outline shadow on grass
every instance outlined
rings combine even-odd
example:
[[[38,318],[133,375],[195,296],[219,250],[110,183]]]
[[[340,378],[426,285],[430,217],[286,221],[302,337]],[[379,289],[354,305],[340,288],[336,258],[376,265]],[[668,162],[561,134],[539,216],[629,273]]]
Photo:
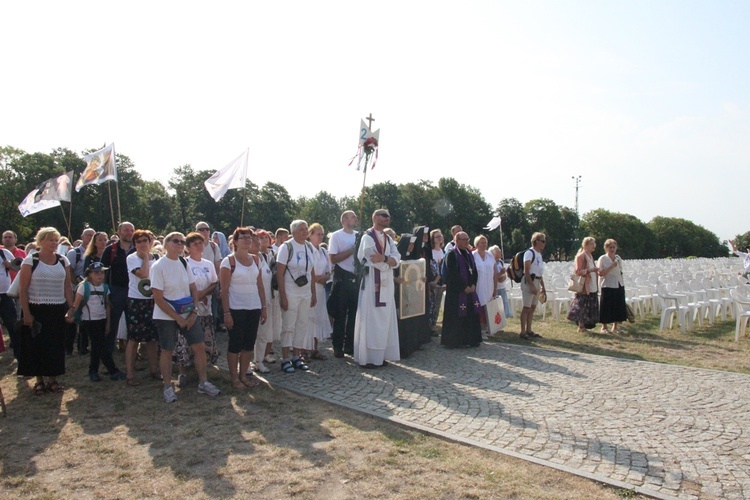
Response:
[[[0,485],[23,488],[26,478],[37,476],[37,459],[58,441],[61,431],[68,421],[69,417],[62,409],[63,393],[46,393],[42,395],[35,395],[32,390],[37,379],[15,376],[16,364],[13,359],[12,352],[7,351],[0,356],[0,377],[3,383],[4,395],[7,407],[7,417],[0,419],[0,470],[2,470]],[[58,380],[65,386],[64,377]],[[15,388],[11,390],[13,383]]]

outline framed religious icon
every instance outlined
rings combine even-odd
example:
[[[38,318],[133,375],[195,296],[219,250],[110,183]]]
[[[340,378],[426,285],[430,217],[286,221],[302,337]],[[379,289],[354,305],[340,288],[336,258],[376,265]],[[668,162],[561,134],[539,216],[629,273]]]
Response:
[[[402,261],[399,270],[399,277],[402,278],[402,282],[399,286],[400,297],[399,312],[399,318],[402,319],[424,315],[426,312],[425,295],[426,279],[426,264],[424,259],[417,260]]]

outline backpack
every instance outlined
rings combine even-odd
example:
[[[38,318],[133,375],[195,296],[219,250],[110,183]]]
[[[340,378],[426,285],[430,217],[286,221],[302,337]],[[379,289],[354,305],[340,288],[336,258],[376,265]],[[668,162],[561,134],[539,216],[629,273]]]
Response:
[[[521,282],[524,275],[524,255],[530,249],[525,249],[514,255],[506,269],[506,273],[511,280],[517,283]]]
[[[88,280],[84,280],[79,286],[84,286],[83,300],[81,302],[78,308],[74,313],[74,319],[76,323],[82,323],[82,314],[84,307],[86,307],[91,294],[91,288],[90,284]],[[103,292],[96,292],[96,294],[103,294],[105,298],[105,308],[108,301],[109,287],[106,283],[103,283]]]

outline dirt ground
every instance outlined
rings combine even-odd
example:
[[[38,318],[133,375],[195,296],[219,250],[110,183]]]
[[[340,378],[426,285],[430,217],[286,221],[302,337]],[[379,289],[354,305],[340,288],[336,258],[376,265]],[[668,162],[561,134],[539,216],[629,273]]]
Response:
[[[145,380],[138,388],[105,379],[96,384],[87,380],[87,357],[68,357],[67,374],[61,379],[67,388],[63,394],[32,395],[32,381],[17,377],[11,353],[0,354],[0,383],[8,408],[8,416],[0,419],[0,498],[148,498],[165,497],[222,498],[246,496],[320,498],[413,498],[427,495],[443,498],[609,498],[631,496],[631,492],[614,489],[574,476],[488,451],[446,441],[332,405],[267,386],[244,392],[232,391],[227,375],[215,370],[209,376],[223,391],[216,399],[196,393],[196,375],[192,372],[188,388],[178,390],[179,402],[172,404],[163,403],[160,382],[145,379],[147,371],[138,372]]]

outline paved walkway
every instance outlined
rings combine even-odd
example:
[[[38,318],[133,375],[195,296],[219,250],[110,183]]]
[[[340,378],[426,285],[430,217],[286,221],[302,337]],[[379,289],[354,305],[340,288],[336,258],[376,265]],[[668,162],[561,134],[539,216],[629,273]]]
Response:
[[[696,497],[750,498],[750,376],[730,373],[487,342],[477,349],[446,350],[433,342],[410,358],[381,369],[362,370],[348,358],[313,362],[308,373],[282,374],[277,363],[266,377],[271,384],[465,443],[472,444],[657,497]]]

